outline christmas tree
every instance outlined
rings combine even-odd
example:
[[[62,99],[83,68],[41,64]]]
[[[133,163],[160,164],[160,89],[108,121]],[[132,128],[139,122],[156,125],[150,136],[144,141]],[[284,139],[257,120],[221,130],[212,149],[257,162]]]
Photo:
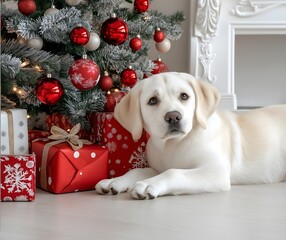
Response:
[[[30,115],[35,115],[40,112],[51,113],[55,112],[65,115],[73,125],[79,123],[86,131],[90,127],[87,118],[87,112],[110,111],[116,103],[115,94],[124,94],[139,81],[146,77],[167,70],[163,62],[148,59],[148,50],[151,44],[155,44],[159,54],[166,52],[170,49],[170,40],[178,40],[182,33],[180,24],[184,19],[182,12],[176,12],[172,15],[166,16],[159,12],[150,9],[150,0],[127,0],[123,1],[117,0],[21,0],[17,1],[1,1],[1,107],[14,106],[27,109]]]

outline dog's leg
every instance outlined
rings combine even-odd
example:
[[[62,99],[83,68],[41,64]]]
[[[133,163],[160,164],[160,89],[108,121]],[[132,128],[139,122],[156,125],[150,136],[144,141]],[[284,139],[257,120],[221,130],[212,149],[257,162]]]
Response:
[[[151,168],[139,168],[137,169],[133,169],[128,172],[124,175],[116,178],[110,179],[105,179],[101,181],[95,186],[96,190],[99,194],[106,194],[110,192],[114,195],[119,194],[119,193],[128,191],[129,189],[133,187],[136,182],[146,179],[150,178],[158,174],[156,171]]]
[[[145,199],[147,198],[152,199],[164,195],[192,194],[198,193],[209,192],[214,192],[225,191],[230,190],[230,178],[228,173],[225,169],[225,171],[212,168],[200,168],[196,169],[170,169],[158,175],[148,179],[141,181],[137,182],[134,186],[130,191],[132,197],[136,199]]]

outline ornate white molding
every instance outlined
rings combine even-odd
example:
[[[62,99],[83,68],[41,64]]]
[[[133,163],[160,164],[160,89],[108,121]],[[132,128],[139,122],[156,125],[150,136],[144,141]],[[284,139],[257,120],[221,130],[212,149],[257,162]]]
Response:
[[[203,71],[202,76],[200,76],[201,79],[206,80],[210,82],[216,82],[216,76],[211,77],[210,70],[210,66],[214,59],[216,55],[212,51],[212,47],[211,43],[213,39],[216,35],[219,19],[221,4],[220,0],[198,0],[197,4],[196,23],[195,21],[194,35],[199,38],[200,52],[199,59],[202,66]]]
[[[281,1],[264,1],[246,0],[240,0],[238,4],[231,10],[231,14],[235,16],[242,17],[249,17],[254,16],[261,13],[278,6],[281,5],[286,4],[284,1],[284,3]]]

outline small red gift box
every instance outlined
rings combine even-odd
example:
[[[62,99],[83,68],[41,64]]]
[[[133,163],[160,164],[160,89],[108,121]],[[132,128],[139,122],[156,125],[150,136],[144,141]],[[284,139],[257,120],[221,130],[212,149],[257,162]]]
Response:
[[[29,155],[1,155],[1,164],[0,168],[1,172],[1,182],[0,187],[1,197],[1,201],[34,201],[35,197],[35,157],[34,153]]]
[[[92,127],[91,131],[91,135],[92,140],[96,140],[101,145],[107,145],[109,153],[108,172],[108,178],[118,177],[124,174],[130,170],[136,168],[143,168],[148,166],[146,154],[146,149],[147,137],[145,132],[138,141],[135,142],[132,138],[131,134],[124,128],[122,127],[114,117],[112,112],[103,112],[99,113],[90,113],[89,118]]]
[[[36,141],[32,143],[32,151],[37,155],[37,175],[36,182],[38,187],[53,193],[64,193],[88,190],[94,190],[95,185],[101,180],[107,178],[108,151],[104,147],[93,144],[91,145],[84,145],[81,149],[74,151],[67,142],[61,143],[51,146],[45,148],[46,144],[52,143],[45,141]],[[46,157],[42,156],[46,154]]]
[[[107,171],[108,151],[103,147],[94,144],[88,145],[92,143],[80,138],[76,135],[80,130],[80,124],[77,124],[68,132],[57,126],[53,126],[51,129],[51,134],[48,138],[55,141],[34,141],[32,144],[32,151],[37,155],[37,176],[36,180],[37,186],[45,190],[55,193],[63,193],[88,190],[93,190],[96,184],[101,180],[107,178]]]

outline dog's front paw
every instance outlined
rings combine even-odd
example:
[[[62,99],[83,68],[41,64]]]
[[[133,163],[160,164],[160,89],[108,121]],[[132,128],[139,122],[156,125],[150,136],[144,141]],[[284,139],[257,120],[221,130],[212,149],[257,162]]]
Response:
[[[139,181],[134,185],[132,189],[129,190],[130,193],[133,198],[136,199],[142,200],[147,199],[153,199],[159,196],[160,191],[159,190],[157,186],[153,184],[150,184],[146,181]]]
[[[97,193],[102,194],[106,194],[111,193],[114,195],[118,194],[122,192],[126,192],[128,187],[123,184],[119,181],[115,179],[105,179],[101,181],[95,186],[95,188]]]

